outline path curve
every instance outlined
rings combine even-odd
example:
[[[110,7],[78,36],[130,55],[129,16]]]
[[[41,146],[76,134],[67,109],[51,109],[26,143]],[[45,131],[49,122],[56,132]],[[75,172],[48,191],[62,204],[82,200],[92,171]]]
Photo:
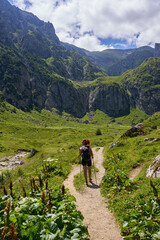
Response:
[[[139,166],[138,165],[135,169],[134,167],[129,174],[129,180],[134,180],[137,175],[138,177],[139,172],[140,173],[144,166],[144,164],[143,164]]]
[[[74,175],[75,175],[80,172],[80,167],[78,166],[73,166],[73,169],[66,180],[65,180],[64,184],[66,188],[69,188],[69,192],[76,198],[77,209],[81,211],[82,215],[84,216],[84,220],[83,223],[88,226],[88,230],[90,235],[90,240],[121,240],[123,239],[121,235],[120,234],[120,230],[114,218],[113,214],[109,211],[107,207],[104,199],[101,195],[99,186],[103,177],[105,173],[105,170],[102,165],[103,161],[103,149],[101,146],[97,152],[95,148],[93,148],[94,158],[94,162],[95,166],[100,170],[98,171],[100,172],[96,173],[97,183],[96,185],[96,180],[93,176],[93,184],[89,184],[82,193],[77,192],[73,185]]]

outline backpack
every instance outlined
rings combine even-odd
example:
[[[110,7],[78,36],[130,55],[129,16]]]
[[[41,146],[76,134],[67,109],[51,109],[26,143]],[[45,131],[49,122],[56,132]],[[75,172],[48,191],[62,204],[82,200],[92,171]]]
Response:
[[[85,160],[90,160],[89,146],[83,146],[82,151],[82,159]]]

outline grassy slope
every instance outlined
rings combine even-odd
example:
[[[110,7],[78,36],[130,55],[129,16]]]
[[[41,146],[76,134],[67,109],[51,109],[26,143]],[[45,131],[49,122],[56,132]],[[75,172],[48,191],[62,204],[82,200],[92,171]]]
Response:
[[[105,160],[104,165],[106,169],[106,173],[104,179],[102,191],[104,195],[108,198],[108,203],[110,208],[111,208],[122,225],[126,219],[132,215],[133,217],[133,211],[138,208],[141,201],[147,201],[153,197],[154,197],[153,189],[150,185],[150,179],[145,177],[146,171],[149,165],[151,165],[156,156],[159,155],[160,149],[159,142],[144,141],[144,138],[148,138],[151,137],[155,138],[159,138],[160,118],[160,113],[156,113],[144,121],[145,129],[145,134],[140,136],[134,137],[132,138],[128,137],[119,140],[119,146],[114,148],[109,149],[109,143],[105,148],[105,154],[104,152]],[[140,173],[132,182],[127,179],[131,170],[137,166],[142,165],[140,164],[144,164],[143,170]],[[142,220],[145,216],[146,212],[144,210],[144,215],[141,219],[141,225],[144,230],[144,224],[147,224],[146,231],[150,228],[150,233],[154,232],[152,225],[154,221],[150,212],[149,214],[150,208],[148,205],[148,213],[150,217],[146,223],[142,222]],[[140,232],[141,230],[138,224],[138,218],[137,221],[137,229],[133,230],[133,224],[130,232],[135,231],[137,235],[135,235],[130,238],[125,238],[128,239],[146,239],[150,239],[148,234],[148,233],[143,233],[145,238],[140,238]],[[153,181],[158,191],[159,196],[160,194],[159,188],[160,184],[160,179],[153,179]],[[139,212],[134,213],[135,220],[139,213]],[[157,130],[152,128],[153,125],[157,126]],[[129,234],[129,232],[125,235]],[[143,208],[142,213],[143,215]]]

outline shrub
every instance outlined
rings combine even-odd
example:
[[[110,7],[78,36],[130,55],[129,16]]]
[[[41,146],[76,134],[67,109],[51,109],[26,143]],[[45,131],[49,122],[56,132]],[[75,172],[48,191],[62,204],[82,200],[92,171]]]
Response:
[[[15,193],[14,196],[8,196],[5,190],[5,196],[0,198],[0,233],[1,239],[20,239],[24,240],[29,239],[71,239],[84,240],[88,238],[88,234],[87,227],[82,224],[83,218],[80,212],[76,209],[75,198],[67,193],[66,194],[63,188],[62,191],[55,191],[44,189],[43,190],[40,182],[43,180],[39,177],[39,187],[37,180],[35,183],[35,178],[30,179],[31,187],[31,192],[27,194],[24,187],[23,188],[24,197],[16,197]],[[8,226],[12,226],[12,232],[10,227]]]
[[[102,133],[100,129],[98,128],[96,131],[96,135],[102,135]]]

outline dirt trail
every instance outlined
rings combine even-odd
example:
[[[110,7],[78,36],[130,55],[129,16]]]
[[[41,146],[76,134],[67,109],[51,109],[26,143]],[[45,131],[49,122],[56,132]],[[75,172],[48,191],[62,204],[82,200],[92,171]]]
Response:
[[[90,240],[119,240],[123,239],[120,234],[120,230],[116,222],[115,221],[113,214],[109,211],[107,207],[104,199],[101,195],[99,186],[101,182],[101,180],[104,175],[105,171],[102,165],[103,159],[103,148],[101,147],[97,152],[93,147],[94,158],[94,162],[95,166],[99,169],[99,171],[96,175],[97,181],[97,185],[94,176],[93,179],[93,184],[89,184],[82,193],[78,193],[75,189],[73,185],[74,174],[75,175],[80,172],[80,167],[78,166],[74,166],[72,171],[64,183],[64,184],[67,189],[68,187],[70,192],[76,199],[77,208],[81,211],[84,217],[84,224],[88,226],[88,230],[90,235]]]
[[[130,180],[134,180],[135,177],[140,173],[144,166],[144,164],[141,165],[131,170],[131,172],[129,174],[129,178]]]

